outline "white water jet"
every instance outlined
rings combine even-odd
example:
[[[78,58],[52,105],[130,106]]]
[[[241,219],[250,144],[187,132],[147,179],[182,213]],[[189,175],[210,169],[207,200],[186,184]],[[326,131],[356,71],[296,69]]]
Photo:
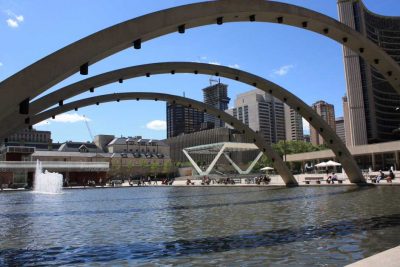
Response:
[[[60,194],[62,189],[63,181],[63,175],[58,173],[52,173],[47,171],[47,169],[44,173],[42,170],[42,166],[41,162],[37,159],[36,169],[35,171],[34,192],[40,193],[51,194]]]

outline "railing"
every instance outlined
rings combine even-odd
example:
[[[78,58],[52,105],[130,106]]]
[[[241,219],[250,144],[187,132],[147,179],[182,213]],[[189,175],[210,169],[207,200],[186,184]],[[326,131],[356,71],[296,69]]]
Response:
[[[50,161],[41,162],[43,170],[56,171],[105,171],[109,171],[109,162],[72,162]],[[16,170],[21,170],[32,171],[36,169],[36,162],[32,161],[17,161],[19,162],[11,161],[0,161],[0,172],[4,172]]]

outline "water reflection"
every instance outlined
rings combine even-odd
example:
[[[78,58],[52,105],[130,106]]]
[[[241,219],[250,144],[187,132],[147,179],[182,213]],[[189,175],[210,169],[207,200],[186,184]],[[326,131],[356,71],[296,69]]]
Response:
[[[390,227],[395,227],[400,226],[400,214],[393,214],[385,216],[375,217],[367,219],[351,220],[347,220],[316,227],[311,225],[301,227],[297,229],[283,229],[246,234],[218,237],[201,238],[190,240],[182,239],[171,242],[155,243],[139,243],[99,246],[67,247],[55,247],[38,250],[16,249],[8,249],[0,251],[3,259],[2,264],[24,265],[37,264],[35,263],[48,264],[54,263],[61,264],[72,264],[94,262],[105,262],[124,259],[133,259],[137,260],[144,259],[149,260],[167,257],[177,257],[186,256],[192,254],[199,254],[214,253],[240,249],[252,249],[260,247],[266,247],[295,242],[305,242],[313,239],[334,238],[343,237],[348,235],[365,231],[380,230]],[[381,244],[382,249],[390,248],[385,244]]]
[[[210,194],[186,196],[178,196],[177,198],[182,197],[189,198],[184,202],[188,204],[192,203],[192,205],[183,205],[173,206],[167,205],[162,207],[121,209],[105,210],[87,210],[55,212],[49,212],[45,211],[41,212],[18,213],[14,212],[10,213],[1,213],[0,217],[16,218],[28,216],[33,217],[42,216],[46,217],[59,216],[81,216],[97,214],[114,214],[132,212],[144,213],[148,212],[170,210],[188,210],[209,208],[239,205],[247,205],[267,203],[303,200],[310,200],[318,198],[324,198],[328,196],[333,196],[348,193],[352,193],[371,189],[371,187],[357,187],[343,191],[322,193],[323,194],[312,194],[314,193],[285,197],[261,199],[257,200],[237,202],[219,203],[211,203],[203,205],[197,205],[196,197],[200,197],[202,198],[212,196],[220,196],[225,194]],[[227,195],[226,200],[235,200],[238,193],[234,193],[224,193]],[[140,198],[136,199],[120,199],[112,200],[117,202],[121,201],[144,200]],[[169,196],[167,197],[163,197],[153,198],[152,200],[173,198],[175,199],[175,196]],[[42,205],[50,203],[46,201],[37,202]],[[68,201],[63,203],[65,204],[72,201]],[[160,201],[161,204],[166,202]],[[143,198],[147,200],[151,198]],[[102,200],[108,202],[110,200]],[[50,202],[53,203],[58,203],[56,202]],[[311,192],[315,190],[310,190]],[[80,203],[80,201],[75,201]]]
[[[122,189],[102,190],[74,190],[62,195],[48,196],[23,193],[9,194],[0,194],[1,209],[0,214],[0,266],[47,265],[79,264],[130,265],[152,264],[157,265],[258,265],[281,264],[301,266],[320,265],[343,265],[393,246],[397,245],[400,234],[400,208],[397,204],[400,200],[399,187],[309,187],[289,189],[247,188],[172,188],[147,188],[143,190]],[[12,203],[26,203],[20,206]]]

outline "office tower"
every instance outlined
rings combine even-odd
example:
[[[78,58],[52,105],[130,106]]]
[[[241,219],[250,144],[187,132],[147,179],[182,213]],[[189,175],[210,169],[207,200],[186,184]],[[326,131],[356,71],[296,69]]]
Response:
[[[228,86],[219,82],[215,84],[205,88],[203,90],[204,103],[208,105],[210,105],[218,109],[223,110],[227,110],[230,99],[228,96],[227,91]],[[204,114],[204,122],[207,124],[214,124],[214,128],[224,127],[224,122],[212,115],[208,114]]]
[[[279,100],[259,89],[255,89],[242,94],[238,95],[235,102],[235,107],[227,111],[230,114],[247,125],[252,129],[261,133],[267,143],[275,143],[286,138],[285,133],[285,125],[284,104]]]
[[[167,122],[167,138],[174,137],[184,134],[192,133],[200,130],[200,127],[203,122],[204,118],[204,114],[196,109],[182,106],[177,104],[168,103],[166,104]]]
[[[344,117],[339,117],[335,119],[336,129],[336,133],[340,138],[344,144],[346,144],[345,127],[344,121]]]
[[[350,122],[349,107],[348,102],[346,94],[342,99],[343,101],[343,107],[344,125],[345,136],[346,142],[344,143],[348,146],[352,146],[349,144],[352,144],[351,138],[352,136],[350,132],[351,127]]]
[[[331,104],[329,104],[324,101],[318,101],[311,106],[316,112],[318,114],[327,122],[330,127],[334,130],[336,129],[335,122],[335,115],[334,106]],[[310,135],[311,143],[315,145],[320,145],[324,144],[324,140],[323,140],[322,136],[319,135],[317,131],[314,127],[310,127]]]
[[[348,116],[344,116],[346,131],[350,134],[346,137],[348,141],[347,145],[352,146],[395,140],[396,138],[393,131],[400,126],[400,116],[396,109],[400,102],[400,96],[385,79],[381,74],[350,49],[343,47],[344,62],[347,87],[347,94]],[[377,15],[367,9],[361,0],[338,0],[339,17],[341,22],[356,30],[382,48],[391,57],[400,64],[400,17],[393,17]],[[349,120],[348,124],[345,120]]]
[[[284,106],[285,114],[285,124],[286,136],[286,140],[291,141],[302,141],[304,140],[303,127],[302,116],[292,108],[285,104]]]

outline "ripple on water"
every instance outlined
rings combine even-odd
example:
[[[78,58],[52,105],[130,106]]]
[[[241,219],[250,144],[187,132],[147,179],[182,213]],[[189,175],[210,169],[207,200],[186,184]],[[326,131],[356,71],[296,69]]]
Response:
[[[215,265],[226,266],[285,265],[310,266],[343,265],[391,247],[397,245],[400,234],[400,205],[381,205],[387,203],[399,203],[400,195],[395,187],[365,188],[347,187],[269,188],[210,187],[206,188],[150,188],[132,188],[67,191],[64,195],[50,196],[28,194],[23,192],[12,194],[0,194],[0,265],[15,265],[56,264],[145,265],[149,263],[157,265]]]

